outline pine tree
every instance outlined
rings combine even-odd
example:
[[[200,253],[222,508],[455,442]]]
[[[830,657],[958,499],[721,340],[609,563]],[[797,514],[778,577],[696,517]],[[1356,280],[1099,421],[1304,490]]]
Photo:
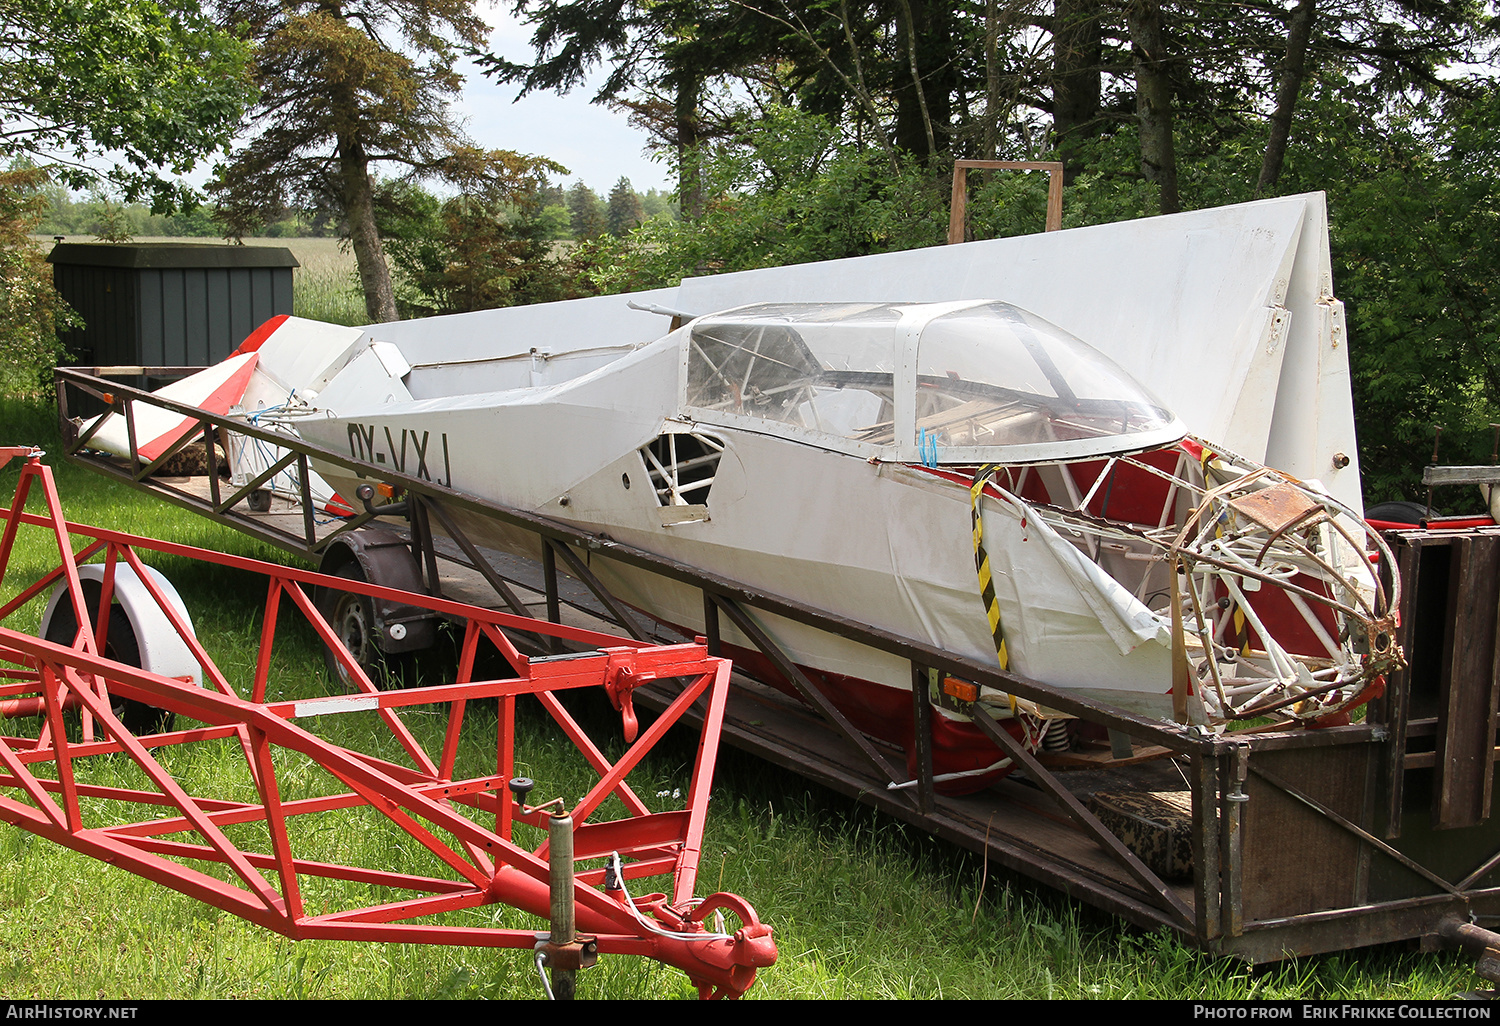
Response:
[[[228,225],[246,234],[293,202],[327,202],[338,211],[355,254],[370,320],[383,322],[397,317],[393,287],[375,219],[373,168],[389,163],[414,173],[436,176],[465,142],[448,106],[463,82],[454,68],[460,50],[480,46],[487,40],[487,27],[474,13],[472,0],[220,0],[219,9],[228,24],[244,24],[258,45],[256,83],[262,95],[254,113],[258,134],[234,156],[213,187]]]
[[[644,220],[644,212],[640,197],[634,192],[628,177],[622,176],[617,182],[612,190],[608,201],[607,216],[608,230],[610,234],[618,238],[624,237]]]
[[[604,205],[598,196],[579,179],[567,192],[567,203],[571,218],[571,224],[574,238],[581,241],[598,237],[608,232],[609,224]]]

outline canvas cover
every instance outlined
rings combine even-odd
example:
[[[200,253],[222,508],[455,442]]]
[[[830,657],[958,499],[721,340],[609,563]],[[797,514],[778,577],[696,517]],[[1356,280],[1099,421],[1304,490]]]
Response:
[[[1055,323],[1127,368],[1199,436],[1304,479],[1319,479],[1335,497],[1360,510],[1359,476],[1342,304],[1334,299],[1324,195],[1316,193],[1070,230],[684,280],[671,306],[701,314],[749,303],[800,301],[930,302],[987,298],[1010,302]],[[1339,453],[1349,458],[1346,467],[1335,466]]]

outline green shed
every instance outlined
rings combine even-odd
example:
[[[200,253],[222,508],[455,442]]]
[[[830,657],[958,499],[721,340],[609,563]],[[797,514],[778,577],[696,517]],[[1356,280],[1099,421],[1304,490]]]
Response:
[[[85,328],[65,333],[61,340],[83,365],[174,366],[205,366],[226,359],[247,335],[271,316],[292,313],[292,274],[298,262],[287,248],[189,243],[58,243],[50,253],[56,289],[84,319]]]

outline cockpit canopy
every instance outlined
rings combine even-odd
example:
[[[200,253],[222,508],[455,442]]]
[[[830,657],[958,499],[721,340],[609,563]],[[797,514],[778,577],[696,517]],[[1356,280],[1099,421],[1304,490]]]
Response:
[[[683,411],[696,420],[794,436],[829,448],[909,462],[941,463],[1014,462],[1079,458],[1168,444],[1185,434],[1183,425],[1123,369],[1093,348],[1044,319],[1007,303],[971,301],[941,304],[758,304],[700,318],[684,329]]]

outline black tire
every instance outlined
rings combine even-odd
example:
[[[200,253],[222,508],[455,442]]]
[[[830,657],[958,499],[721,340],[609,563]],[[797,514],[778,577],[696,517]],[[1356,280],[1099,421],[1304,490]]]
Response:
[[[1365,519],[1396,523],[1418,525],[1427,517],[1427,510],[1425,505],[1416,502],[1397,500],[1378,504],[1365,510]]]
[[[272,494],[269,490],[258,489],[251,492],[247,498],[247,503],[251,511],[261,513],[268,512],[271,508]]]
[[[175,714],[132,699],[116,698],[111,696],[111,710],[133,736],[142,736],[170,731],[175,723]],[[115,604],[111,610],[104,656],[117,662],[136,668],[141,666],[139,644],[128,616],[121,605]],[[78,630],[72,604],[65,597],[56,608],[43,640],[63,645],[72,645]],[[98,608],[98,590],[91,595],[86,594],[90,618],[96,618]],[[85,582],[86,589],[91,583],[97,589],[95,582]]]
[[[372,681],[380,687],[384,673],[384,656],[379,647],[379,639],[373,600],[367,596],[325,588],[318,604],[320,611],[337,637]],[[356,690],[353,679],[328,646],[324,646],[325,664],[333,683],[346,693]],[[351,562],[339,568],[332,576],[366,584],[367,578],[358,562]]]

